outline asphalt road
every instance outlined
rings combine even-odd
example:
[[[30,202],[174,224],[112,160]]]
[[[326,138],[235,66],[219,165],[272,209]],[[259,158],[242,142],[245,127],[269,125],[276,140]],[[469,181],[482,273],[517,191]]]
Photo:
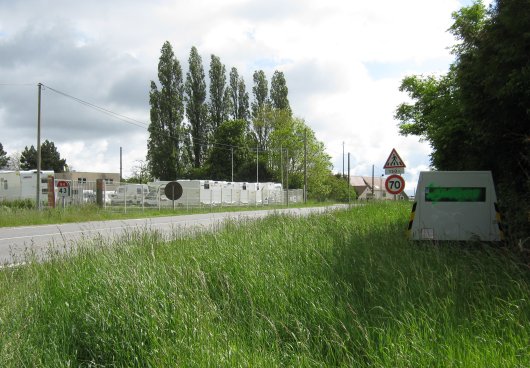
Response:
[[[272,214],[287,214],[299,216],[304,216],[309,214],[345,208],[345,204],[326,207],[302,208],[296,208],[276,210],[266,210],[200,214],[123,220],[101,221],[48,225],[0,228],[0,266],[19,263],[24,261],[24,257],[27,252],[34,254],[39,259],[45,258],[46,253],[51,247],[59,251],[74,247],[81,241],[101,239],[103,244],[105,239],[115,239],[138,230],[153,230],[168,238],[177,234],[216,229],[228,220],[245,220],[262,218]]]

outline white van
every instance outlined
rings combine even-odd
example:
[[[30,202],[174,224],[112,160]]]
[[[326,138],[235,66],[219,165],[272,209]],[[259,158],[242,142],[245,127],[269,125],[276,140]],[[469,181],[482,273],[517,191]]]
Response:
[[[467,241],[471,240],[492,241],[499,241],[503,239],[503,231],[497,206],[497,199],[492,176],[490,171],[433,171],[429,172],[420,172],[415,199],[408,228],[409,238],[413,240],[442,240]]]

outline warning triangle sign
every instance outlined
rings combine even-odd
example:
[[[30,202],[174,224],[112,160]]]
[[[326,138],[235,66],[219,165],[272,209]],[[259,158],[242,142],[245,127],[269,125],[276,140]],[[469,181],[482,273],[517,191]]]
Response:
[[[395,149],[392,149],[392,150],[383,168],[387,169],[392,168],[404,168],[406,167],[403,161]]]

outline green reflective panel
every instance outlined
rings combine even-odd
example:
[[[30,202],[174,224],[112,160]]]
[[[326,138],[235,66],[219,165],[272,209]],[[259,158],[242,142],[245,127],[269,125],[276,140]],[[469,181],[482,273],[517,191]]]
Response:
[[[425,201],[428,202],[485,202],[486,196],[486,187],[435,187],[431,186],[425,188]]]

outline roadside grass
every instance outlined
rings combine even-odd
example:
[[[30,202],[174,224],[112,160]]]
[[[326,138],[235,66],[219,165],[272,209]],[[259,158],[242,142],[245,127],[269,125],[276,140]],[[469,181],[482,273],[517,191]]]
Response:
[[[131,232],[110,246],[101,244],[101,239],[90,242],[70,254],[54,253],[50,262],[0,269],[0,367],[38,366],[55,367],[80,366],[173,366],[332,367],[530,367],[530,271],[501,249],[479,244],[414,244],[404,239],[410,206],[398,203],[369,205],[304,218],[275,216],[253,222],[228,223],[217,232],[195,235],[175,234],[175,240],[163,243],[156,232]]]
[[[287,206],[279,205],[219,206],[211,206],[205,205],[201,207],[192,207],[188,208],[182,207],[160,209],[151,207],[144,208],[137,206],[101,208],[95,205],[72,206],[64,208],[45,208],[41,210],[36,210],[27,206],[9,206],[0,201],[0,227],[8,227],[51,224],[93,221],[116,220],[138,218],[144,218],[216,212],[252,211],[257,210],[269,210],[287,208]],[[289,204],[291,208],[326,206],[334,203],[331,202],[322,202],[308,201],[308,203],[299,203]]]

